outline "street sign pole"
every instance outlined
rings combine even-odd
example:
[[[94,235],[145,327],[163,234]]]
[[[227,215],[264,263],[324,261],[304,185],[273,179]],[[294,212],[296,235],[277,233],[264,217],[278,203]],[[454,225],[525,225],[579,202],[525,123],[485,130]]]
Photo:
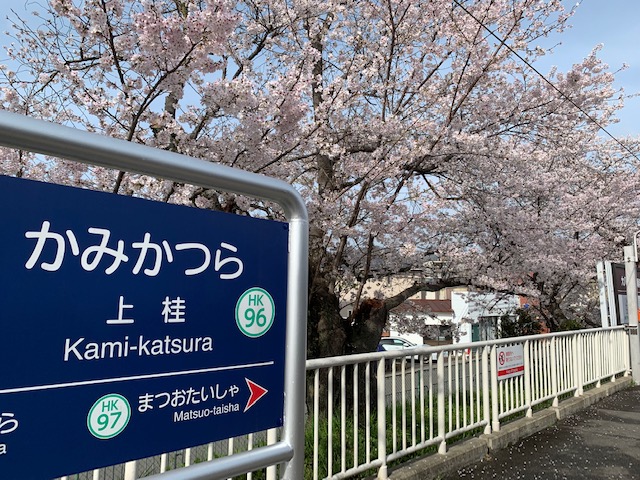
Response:
[[[609,309],[607,299],[607,279],[605,271],[605,264],[604,260],[597,263],[597,278],[600,304],[601,322],[602,327],[607,328],[611,326],[609,313]]]
[[[275,202],[282,207],[289,224],[287,277],[284,376],[283,432],[280,441],[275,444],[188,467],[162,475],[162,480],[181,479],[188,480],[232,477],[258,469],[283,463],[284,480],[298,480],[304,477],[304,425],[308,246],[308,218],[303,199],[291,185],[279,180],[223,166],[171,152],[94,134],[0,110],[0,145],[128,172],[138,173],[199,186],[236,193]],[[109,435],[117,435],[121,426],[117,424],[106,426],[104,413],[88,419],[89,428],[95,427],[97,436],[108,430]],[[104,404],[120,408],[123,402],[118,398],[110,397],[97,407],[104,409]],[[75,355],[75,342],[67,349],[70,355]],[[39,236],[48,235],[44,223]],[[126,309],[131,306],[123,302],[121,307]],[[247,335],[260,335],[250,330]]]
[[[638,332],[638,300],[637,277],[637,261],[635,248],[632,246],[624,246],[624,252],[625,272],[627,295],[627,306],[629,322],[629,331],[630,351],[631,367],[633,380],[638,384],[640,383],[640,346]]]

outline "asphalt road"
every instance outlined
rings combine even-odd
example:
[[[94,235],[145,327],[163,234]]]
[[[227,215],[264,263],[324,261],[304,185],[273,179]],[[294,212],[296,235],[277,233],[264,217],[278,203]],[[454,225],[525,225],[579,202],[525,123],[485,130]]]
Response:
[[[527,438],[508,448],[488,455],[482,462],[460,470],[455,474],[448,476],[443,480],[466,479],[482,480],[486,479],[551,480],[559,479],[574,480],[598,480],[605,479],[640,480],[640,387],[636,386],[613,395],[577,414],[560,421],[556,425]]]

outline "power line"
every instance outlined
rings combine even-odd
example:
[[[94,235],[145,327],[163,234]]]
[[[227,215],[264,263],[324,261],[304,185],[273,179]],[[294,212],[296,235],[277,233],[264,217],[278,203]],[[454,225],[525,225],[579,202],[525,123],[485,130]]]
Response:
[[[516,51],[508,45],[506,41],[500,37],[491,29],[479,19],[462,4],[457,0],[452,1],[457,5],[468,15],[473,19],[496,39],[500,44],[505,46],[510,52],[526,65],[563,98],[569,102],[587,118],[623,149],[636,159],[640,161],[639,157],[598,122],[593,116],[584,110],[577,104],[566,94],[562,91]]]

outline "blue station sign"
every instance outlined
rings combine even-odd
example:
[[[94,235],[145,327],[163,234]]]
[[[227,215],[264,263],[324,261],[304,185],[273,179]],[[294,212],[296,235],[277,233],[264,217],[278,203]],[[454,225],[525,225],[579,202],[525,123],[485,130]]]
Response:
[[[283,423],[285,334],[288,224],[1,176],[0,177],[0,327],[2,343],[0,359],[0,479],[53,478],[279,426]],[[39,444],[38,462],[33,461],[33,444]]]

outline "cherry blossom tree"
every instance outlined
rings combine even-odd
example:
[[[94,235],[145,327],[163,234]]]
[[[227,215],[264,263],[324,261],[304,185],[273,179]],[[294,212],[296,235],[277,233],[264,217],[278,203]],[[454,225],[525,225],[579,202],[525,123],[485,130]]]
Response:
[[[550,53],[538,45],[547,32],[564,30],[570,17],[558,0],[375,0],[328,0],[320,3],[306,0],[49,0],[33,20],[16,14],[9,54],[15,67],[3,69],[2,102],[6,109],[290,181],[307,200],[311,220],[309,338],[309,356],[323,356],[374,350],[390,310],[416,292],[462,283],[537,296],[553,327],[566,316],[586,316],[596,259],[611,255],[623,240],[637,212],[637,177],[626,152],[600,138],[598,125],[609,126],[622,104],[622,93],[612,88],[613,75],[598,58],[598,48],[567,72],[550,71],[547,82],[525,64]],[[277,219],[282,214],[269,203],[147,177],[33,158],[24,152],[6,152],[3,172],[167,201]],[[394,296],[368,296],[364,287],[368,279],[419,269],[423,277]],[[339,312],[346,300],[353,311],[345,320]],[[621,208],[620,196],[626,196],[627,207]]]

